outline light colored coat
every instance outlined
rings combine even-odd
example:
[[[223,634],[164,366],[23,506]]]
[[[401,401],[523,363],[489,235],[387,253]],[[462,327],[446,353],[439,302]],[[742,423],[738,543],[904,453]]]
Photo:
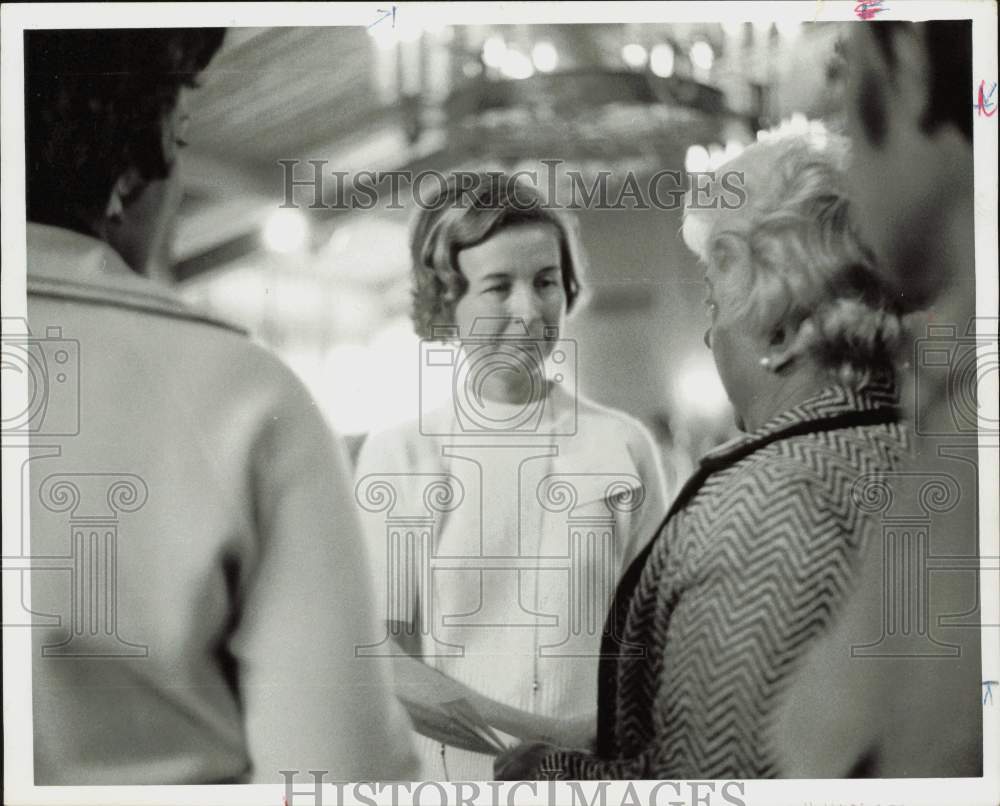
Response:
[[[309,785],[308,769],[329,770],[328,780],[411,779],[414,770],[408,720],[389,690],[384,659],[356,658],[354,647],[368,636],[373,617],[364,550],[342,452],[303,386],[279,360],[235,330],[189,309],[172,292],[136,275],[102,242],[64,230],[29,224],[28,247],[29,322],[36,355],[43,355],[49,382],[48,409],[34,416],[30,468],[32,606],[41,625],[34,629],[33,686],[36,785],[284,782],[278,770],[302,770],[295,786]]]

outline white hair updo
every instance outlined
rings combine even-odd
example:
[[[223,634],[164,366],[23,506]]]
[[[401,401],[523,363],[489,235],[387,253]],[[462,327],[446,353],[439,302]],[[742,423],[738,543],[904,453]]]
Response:
[[[693,203],[689,190],[682,234],[687,245],[703,262],[729,278],[741,311],[761,333],[787,326],[797,327],[797,338],[790,348],[790,356],[807,355],[843,382],[854,385],[876,374],[891,373],[902,329],[897,304],[875,267],[874,254],[860,239],[851,219],[845,177],[849,140],[826,130],[821,124],[811,123],[802,129],[769,133],[717,170],[709,189],[709,198],[719,198],[721,176],[741,172],[745,199],[740,209]]]

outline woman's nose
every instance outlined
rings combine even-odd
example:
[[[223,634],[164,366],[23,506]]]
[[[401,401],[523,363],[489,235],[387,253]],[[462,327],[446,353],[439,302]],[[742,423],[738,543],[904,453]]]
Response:
[[[533,289],[522,286],[516,286],[508,298],[508,315],[513,319],[522,321],[524,326],[530,330],[532,323],[538,318],[540,307]]]

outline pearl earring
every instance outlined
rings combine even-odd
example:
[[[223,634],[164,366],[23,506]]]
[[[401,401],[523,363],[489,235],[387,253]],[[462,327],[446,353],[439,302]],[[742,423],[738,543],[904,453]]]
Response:
[[[769,356],[764,356],[759,359],[759,365],[766,370],[772,370],[772,360]]]

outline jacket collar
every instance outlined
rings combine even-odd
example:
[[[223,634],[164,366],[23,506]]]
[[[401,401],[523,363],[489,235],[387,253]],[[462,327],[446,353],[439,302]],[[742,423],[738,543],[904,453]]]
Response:
[[[26,232],[27,260],[27,290],[30,295],[47,297],[129,309],[201,322],[242,332],[240,328],[214,316],[194,309],[171,289],[135,273],[114,250],[101,240],[63,228],[28,222]]]
[[[809,422],[819,425],[822,421],[837,419],[853,413],[881,413],[890,420],[898,416],[898,393],[894,382],[890,378],[883,377],[870,380],[856,387],[831,385],[798,405],[774,416],[759,428],[721,445],[710,451],[700,460],[700,464],[718,465],[738,455],[745,455],[758,447],[781,438],[784,434],[792,432],[799,433]]]

